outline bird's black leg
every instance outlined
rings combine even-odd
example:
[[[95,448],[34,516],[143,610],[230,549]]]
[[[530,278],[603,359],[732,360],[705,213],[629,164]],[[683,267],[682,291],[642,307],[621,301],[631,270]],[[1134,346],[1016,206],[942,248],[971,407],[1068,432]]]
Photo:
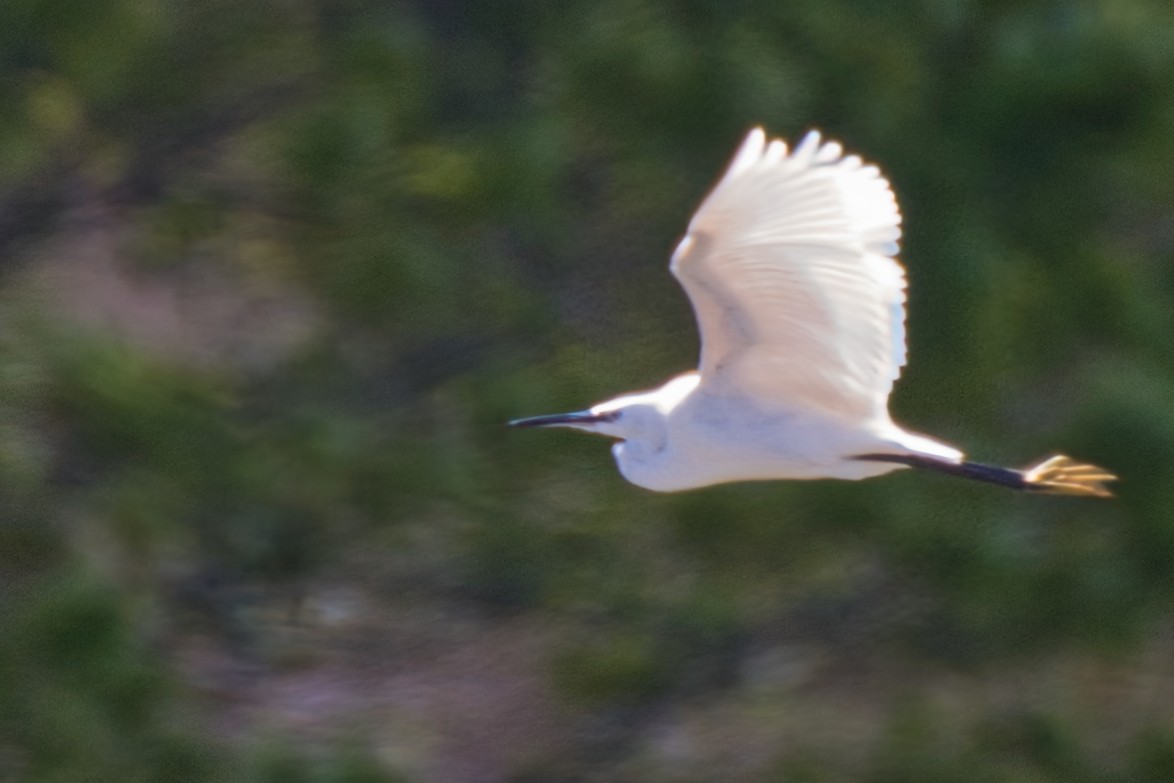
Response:
[[[891,454],[859,454],[852,459],[902,464],[911,467],[987,482],[1014,489],[1025,490],[1039,489],[1039,487],[1027,481],[1024,472],[1018,470],[972,462],[955,463],[921,455]]]
[[[894,463],[995,484],[1014,489],[1053,494],[1104,497],[1112,497],[1111,491],[1105,486],[1105,482],[1116,480],[1115,476],[1102,468],[1093,465],[1077,462],[1063,455],[1055,455],[1023,471],[971,462],[956,463],[924,455],[874,453],[853,456],[853,459]]]

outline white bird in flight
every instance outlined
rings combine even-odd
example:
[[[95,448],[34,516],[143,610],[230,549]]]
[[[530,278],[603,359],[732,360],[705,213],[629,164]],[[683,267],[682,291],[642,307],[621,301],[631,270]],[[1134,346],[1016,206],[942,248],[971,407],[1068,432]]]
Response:
[[[1101,468],[1056,455],[1022,471],[969,462],[959,449],[899,428],[890,418],[887,399],[905,361],[905,271],[896,260],[901,218],[890,185],[876,168],[811,131],[793,151],[758,128],[749,133],[721,180],[702,203],[673,254],[670,267],[690,298],[701,333],[700,367],[650,391],[627,394],[579,412],[524,418],[509,423],[517,427],[568,427],[614,438],[613,453],[623,477],[637,485],[662,493],[746,480],[838,478],[858,480],[910,466],[1039,493],[1111,497],[1105,483],[1116,478]]]

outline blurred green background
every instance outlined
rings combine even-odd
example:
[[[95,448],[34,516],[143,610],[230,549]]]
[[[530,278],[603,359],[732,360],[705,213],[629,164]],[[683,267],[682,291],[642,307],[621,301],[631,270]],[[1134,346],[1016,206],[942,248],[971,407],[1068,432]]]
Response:
[[[1174,781],[1174,9],[1168,0],[969,1],[403,0],[3,0],[0,24],[0,781],[659,782],[1080,783]],[[1116,501],[1031,497],[912,471],[873,481],[751,484],[656,496],[621,481],[603,442],[567,433],[507,432],[506,418],[581,408],[625,390],[653,386],[696,362],[692,313],[665,266],[689,216],[749,126],[793,139],[813,126],[883,166],[905,208],[912,362],[892,399],[896,419],[995,463],[1020,464],[1059,450],[1121,474]]]

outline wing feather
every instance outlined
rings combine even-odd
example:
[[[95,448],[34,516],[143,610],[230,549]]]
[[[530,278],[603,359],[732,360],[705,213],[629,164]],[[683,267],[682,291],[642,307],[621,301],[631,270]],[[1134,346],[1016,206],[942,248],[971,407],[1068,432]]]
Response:
[[[844,419],[865,420],[887,415],[887,397],[906,360],[904,328],[905,275],[895,258],[901,218],[890,185],[875,168],[854,155],[845,157],[839,143],[822,143],[819,133],[809,133],[789,155],[784,141],[767,141],[762,129],[752,130],[722,178],[699,208],[670,265],[693,304],[702,337],[700,369],[703,388],[712,393],[750,395],[785,407],[811,409]]]

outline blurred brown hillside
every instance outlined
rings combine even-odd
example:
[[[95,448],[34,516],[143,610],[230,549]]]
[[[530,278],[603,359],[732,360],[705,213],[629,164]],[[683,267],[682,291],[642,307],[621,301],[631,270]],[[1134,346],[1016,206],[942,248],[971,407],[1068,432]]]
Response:
[[[0,781],[418,782],[1161,783],[1174,780],[1174,7],[1164,0],[947,2],[601,0],[597,2],[306,0],[4,0],[0,15]],[[622,482],[603,443],[571,434],[505,431],[511,417],[580,408],[628,389],[654,386],[697,361],[693,316],[665,266],[689,215],[750,125],[792,139],[814,126],[883,167],[903,203],[911,363],[893,398],[896,418],[994,463],[1019,464],[1056,450],[1105,465],[1123,478],[1111,503],[1028,496],[925,474],[870,481],[752,484],[657,496]]]

